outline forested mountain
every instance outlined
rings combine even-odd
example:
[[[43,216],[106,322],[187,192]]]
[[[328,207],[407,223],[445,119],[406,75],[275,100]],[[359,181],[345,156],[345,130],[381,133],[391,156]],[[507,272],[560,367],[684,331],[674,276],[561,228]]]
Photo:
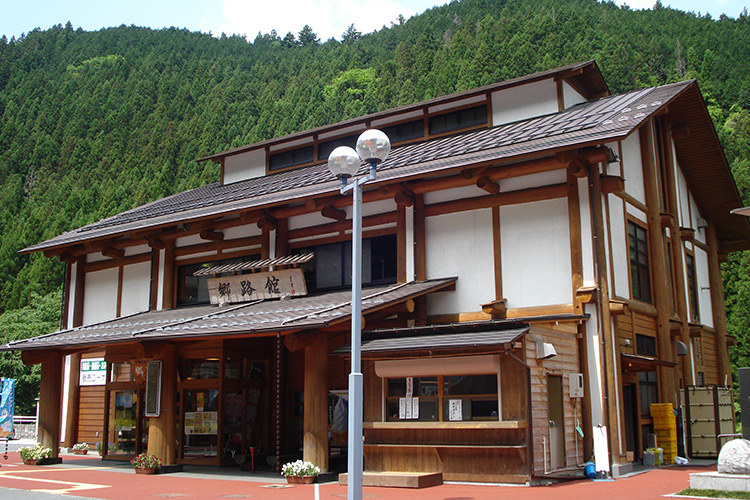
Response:
[[[0,38],[0,314],[0,342],[20,334],[14,326],[21,307],[33,322],[32,310],[54,310],[64,273],[60,261],[39,255],[18,255],[18,249],[160,197],[218,180],[218,166],[195,159],[233,147],[574,62],[596,59],[613,93],[697,77],[746,203],[750,202],[750,20],[746,11],[735,18],[702,16],[656,5],[650,10],[639,11],[593,0],[463,0],[432,9],[408,20],[401,18],[377,32],[362,35],[353,24],[340,39],[321,42],[311,27],[282,37],[273,32],[249,40],[238,36],[213,36],[174,28],[159,30],[123,26],[88,33],[69,24],[34,30],[19,39]],[[730,330],[739,340],[732,359],[747,367],[750,356],[750,253],[734,255],[725,267]],[[2,376],[16,376],[6,353],[0,369]]]

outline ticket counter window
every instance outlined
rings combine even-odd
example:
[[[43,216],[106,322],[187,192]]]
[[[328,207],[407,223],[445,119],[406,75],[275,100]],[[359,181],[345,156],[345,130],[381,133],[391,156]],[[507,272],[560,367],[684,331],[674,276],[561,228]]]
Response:
[[[204,459],[218,457],[218,452],[219,392],[218,388],[184,390],[184,432],[183,455],[184,459]]]

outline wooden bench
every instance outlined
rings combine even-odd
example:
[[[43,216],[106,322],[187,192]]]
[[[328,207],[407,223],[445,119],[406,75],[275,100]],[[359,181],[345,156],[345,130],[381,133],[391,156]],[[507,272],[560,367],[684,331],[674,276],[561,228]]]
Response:
[[[424,488],[443,484],[442,472],[399,472],[393,471],[371,472],[363,472],[363,486],[401,487],[406,488]],[[339,474],[339,485],[347,485],[347,473]]]

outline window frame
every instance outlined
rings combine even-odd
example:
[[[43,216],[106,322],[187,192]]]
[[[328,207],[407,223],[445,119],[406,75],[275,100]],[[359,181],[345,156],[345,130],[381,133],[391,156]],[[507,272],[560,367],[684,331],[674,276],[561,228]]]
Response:
[[[626,224],[626,230],[628,249],[628,261],[630,292],[632,298],[644,303],[653,304],[653,293],[650,252],[650,241],[647,227],[639,220],[628,217]],[[631,233],[631,227],[634,228],[636,241],[645,243],[645,250],[641,251],[636,244],[636,257],[634,259],[633,250],[633,236]],[[646,272],[646,282],[644,290],[641,272]],[[637,266],[636,271],[638,271],[638,284],[634,279],[634,266]],[[643,240],[638,238],[640,232],[644,236]],[[645,262],[637,258],[639,256],[645,257]],[[644,292],[647,292],[647,297],[645,296]]]

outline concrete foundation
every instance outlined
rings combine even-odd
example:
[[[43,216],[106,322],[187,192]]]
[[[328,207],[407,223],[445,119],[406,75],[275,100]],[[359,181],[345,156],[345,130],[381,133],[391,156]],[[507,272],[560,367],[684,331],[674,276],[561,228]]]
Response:
[[[709,489],[725,491],[739,491],[750,492],[750,475],[738,474],[730,474],[715,472],[708,472],[704,473],[690,473],[690,486],[694,489]]]

